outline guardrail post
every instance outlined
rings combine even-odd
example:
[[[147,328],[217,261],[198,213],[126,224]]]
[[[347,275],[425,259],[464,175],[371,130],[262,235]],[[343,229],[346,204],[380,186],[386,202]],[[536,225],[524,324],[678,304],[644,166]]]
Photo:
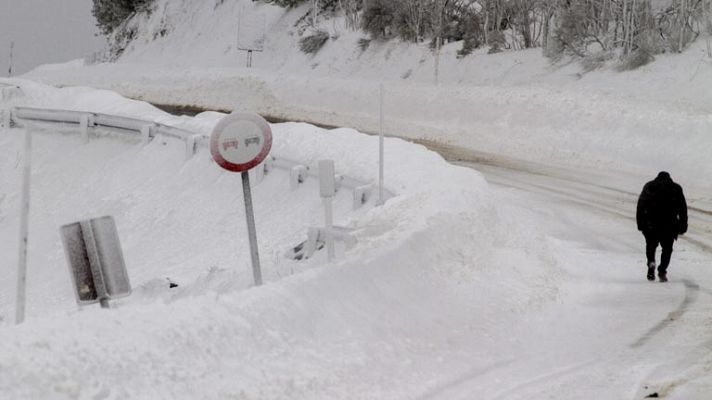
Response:
[[[298,188],[299,185],[305,181],[307,173],[307,167],[303,165],[299,165],[293,167],[290,172],[290,189],[294,190]]]
[[[88,143],[89,141],[88,131],[89,125],[89,117],[86,113],[80,117],[80,132],[81,138],[83,143]]]
[[[335,186],[335,192],[338,193],[341,188],[343,184],[344,176],[339,174],[335,174],[334,176]]]
[[[185,141],[186,149],[185,157],[186,161],[191,159],[196,152],[196,144],[198,140],[199,136],[200,135],[192,135],[187,137]]]
[[[142,141],[144,144],[148,144],[153,136],[152,131],[153,126],[151,125],[145,125],[141,127],[141,135]]]
[[[266,175],[270,173],[274,167],[274,163],[275,159],[274,156],[269,156],[264,162],[264,174]]]
[[[12,113],[12,109],[10,108],[6,108],[0,111],[2,114],[1,122],[2,120],[2,126],[6,129],[10,129],[11,125],[12,117],[11,119]]]
[[[250,172],[254,171],[253,174],[254,174],[253,178],[254,178],[255,183],[260,183],[264,178],[266,166],[264,162],[263,162],[252,170]]]
[[[367,185],[359,186],[354,188],[353,195],[353,210],[357,209],[364,205],[369,200],[372,195],[373,191],[373,184],[369,184]]]

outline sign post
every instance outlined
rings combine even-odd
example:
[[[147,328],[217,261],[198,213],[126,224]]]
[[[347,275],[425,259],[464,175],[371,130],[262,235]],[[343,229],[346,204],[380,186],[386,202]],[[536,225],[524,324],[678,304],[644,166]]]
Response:
[[[262,285],[262,279],[257,240],[249,175],[248,171],[261,163],[268,155],[272,145],[272,135],[270,126],[263,118],[256,114],[246,113],[232,113],[221,120],[214,129],[211,136],[210,148],[212,156],[217,164],[228,171],[241,173],[248,233],[250,245],[254,282],[256,286]]]
[[[263,52],[266,34],[266,22],[265,15],[254,12],[248,12],[244,7],[239,14],[238,24],[237,45],[238,50],[247,52],[247,57],[246,68],[252,68],[253,52]]]
[[[16,299],[16,324],[20,324],[24,321],[25,315],[26,293],[27,265],[28,242],[29,234],[28,225],[29,225],[30,199],[31,159],[32,127],[28,126],[25,133],[23,167],[22,191],[20,217],[19,249],[18,254],[17,288]]]

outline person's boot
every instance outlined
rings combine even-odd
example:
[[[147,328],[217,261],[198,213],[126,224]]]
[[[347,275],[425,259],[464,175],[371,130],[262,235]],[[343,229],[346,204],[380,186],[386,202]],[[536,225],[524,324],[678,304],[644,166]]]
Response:
[[[662,282],[667,282],[668,280],[666,276],[666,271],[662,271],[664,272],[659,272],[659,281]]]
[[[647,277],[648,281],[654,281],[655,279],[655,267],[656,269],[655,261],[650,261],[648,262],[648,266]]]

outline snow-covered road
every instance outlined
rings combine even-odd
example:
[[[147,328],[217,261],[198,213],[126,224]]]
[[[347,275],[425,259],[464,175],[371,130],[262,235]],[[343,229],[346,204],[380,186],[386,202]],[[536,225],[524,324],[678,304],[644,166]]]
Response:
[[[690,233],[677,242],[670,270],[671,281],[667,284],[650,283],[645,280],[644,240],[636,229],[634,218],[637,194],[619,189],[620,180],[575,174],[551,167],[532,166],[536,171],[495,166],[490,159],[487,164],[463,161],[456,163],[480,170],[495,188],[502,202],[537,214],[546,233],[567,244],[562,249],[576,249],[565,256],[571,261],[564,266],[580,289],[555,306],[548,316],[539,317],[531,343],[532,356],[517,357],[516,361],[463,376],[424,398],[451,399],[467,399],[492,380],[503,383],[500,388],[477,398],[498,399],[642,398],[655,393],[664,398],[674,388],[688,383],[706,372],[697,370],[690,377],[668,372],[683,370],[710,358],[712,315],[709,305],[712,297],[712,260],[709,210],[690,207]],[[690,392],[686,395],[672,398],[703,399]],[[523,373],[538,370],[534,376]],[[690,203],[701,203],[692,197]],[[712,387],[703,387],[708,394]]]

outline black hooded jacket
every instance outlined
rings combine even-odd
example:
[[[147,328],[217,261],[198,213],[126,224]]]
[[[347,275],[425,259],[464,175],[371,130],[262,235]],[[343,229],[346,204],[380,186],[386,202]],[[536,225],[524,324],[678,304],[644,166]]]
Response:
[[[656,178],[645,185],[638,199],[636,219],[639,231],[675,236],[686,233],[688,224],[686,201],[681,186],[674,182],[667,172],[660,172]]]

